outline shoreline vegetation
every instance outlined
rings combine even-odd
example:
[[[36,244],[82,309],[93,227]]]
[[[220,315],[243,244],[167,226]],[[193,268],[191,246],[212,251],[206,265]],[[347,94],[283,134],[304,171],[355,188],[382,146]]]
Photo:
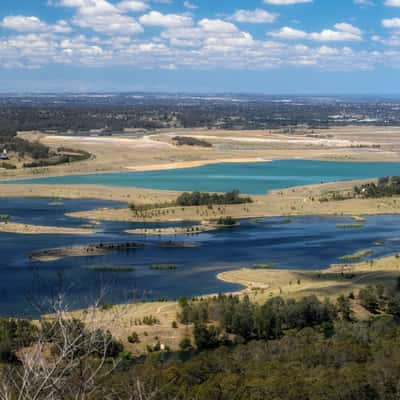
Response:
[[[243,288],[231,294],[243,299],[247,297],[256,304],[261,304],[270,299],[278,297],[299,300],[309,296],[315,296],[321,301],[327,298],[333,302],[340,296],[350,296],[368,287],[379,285],[390,287],[395,286],[400,276],[400,256],[388,256],[382,258],[354,263],[335,264],[326,269],[318,270],[286,270],[271,268],[259,269],[247,268],[219,273],[216,278],[226,282],[241,285]],[[154,337],[158,338],[166,346],[174,350],[179,350],[181,341],[185,338],[192,337],[194,331],[185,324],[174,324],[182,306],[180,301],[164,301],[137,302],[125,304],[109,305],[98,310],[96,326],[100,328],[106,328],[113,315],[122,315],[110,328],[111,333],[120,340],[136,355],[142,355],[148,352],[148,345],[154,346]],[[352,306],[356,319],[368,319],[372,315],[357,303],[352,300]],[[158,323],[153,325],[137,324],[132,322],[150,315],[157,319]],[[87,309],[68,312],[69,317],[80,319],[85,317],[89,313]],[[133,344],[127,341],[127,337],[132,333],[133,328],[140,337],[140,341]],[[211,299],[216,295],[197,296],[195,300]],[[169,266],[162,267],[169,270]]]

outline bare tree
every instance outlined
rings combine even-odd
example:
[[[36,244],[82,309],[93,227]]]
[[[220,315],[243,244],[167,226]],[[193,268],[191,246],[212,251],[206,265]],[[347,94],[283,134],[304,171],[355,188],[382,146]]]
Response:
[[[55,400],[70,399],[83,400],[93,397],[99,389],[100,383],[114,371],[119,362],[118,354],[123,348],[121,344],[115,340],[109,332],[99,328],[114,322],[108,317],[108,321],[103,321],[97,304],[85,311],[79,319],[71,317],[62,295],[52,303],[52,314],[39,322],[40,328],[33,344],[29,347],[18,352],[19,363],[7,367],[0,371],[0,400]],[[119,307],[113,316],[114,319],[121,318]]]

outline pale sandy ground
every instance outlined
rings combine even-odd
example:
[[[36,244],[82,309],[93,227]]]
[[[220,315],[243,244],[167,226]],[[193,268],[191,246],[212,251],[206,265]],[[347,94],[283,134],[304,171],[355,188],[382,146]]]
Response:
[[[269,160],[258,157],[256,158],[245,158],[225,159],[221,159],[198,161],[194,161],[178,162],[166,164],[159,164],[140,166],[128,166],[127,169],[133,171],[152,171],[163,170],[178,169],[198,167],[200,166],[207,165],[222,163],[244,163],[263,162],[267,162],[271,160]]]
[[[257,301],[264,301],[268,298],[279,295],[288,298],[300,298],[312,294],[322,298],[326,297],[334,299],[341,294],[348,294],[352,291],[356,294],[361,288],[369,284],[376,284],[393,285],[395,281],[400,275],[400,258],[393,256],[364,262],[350,264],[334,265],[329,268],[318,271],[310,270],[287,270],[271,269],[265,270],[247,269],[225,272],[218,275],[219,279],[227,282],[240,284],[246,287],[240,294],[248,294]]]
[[[92,229],[80,228],[57,227],[47,226],[32,225],[20,223],[8,222],[0,222],[0,232],[14,233],[19,234],[60,234],[83,235],[87,235],[94,234],[96,231]]]

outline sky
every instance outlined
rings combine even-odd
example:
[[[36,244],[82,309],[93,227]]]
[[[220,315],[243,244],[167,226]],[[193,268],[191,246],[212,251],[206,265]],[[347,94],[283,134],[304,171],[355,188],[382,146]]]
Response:
[[[161,92],[253,93],[276,94],[400,94],[400,0],[0,0],[0,92],[129,92],[138,91]]]

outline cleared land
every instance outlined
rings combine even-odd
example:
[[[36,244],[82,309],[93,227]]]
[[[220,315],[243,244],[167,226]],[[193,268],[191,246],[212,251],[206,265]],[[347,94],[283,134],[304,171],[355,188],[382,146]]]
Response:
[[[89,160],[48,167],[11,170],[0,170],[0,177],[7,178],[29,176],[57,175],[134,170],[148,170],[194,166],[218,162],[252,161],[301,158],[306,159],[372,161],[398,161],[400,157],[400,127],[355,127],[349,126],[322,130],[298,129],[289,134],[281,130],[236,131],[193,129],[160,130],[151,135],[125,135],[108,137],[64,136],[49,135],[38,132],[19,133],[23,138],[42,143],[53,149],[61,147],[70,147],[90,153],[94,156]],[[172,138],[178,135],[197,138],[211,143],[213,147],[175,146]]]

